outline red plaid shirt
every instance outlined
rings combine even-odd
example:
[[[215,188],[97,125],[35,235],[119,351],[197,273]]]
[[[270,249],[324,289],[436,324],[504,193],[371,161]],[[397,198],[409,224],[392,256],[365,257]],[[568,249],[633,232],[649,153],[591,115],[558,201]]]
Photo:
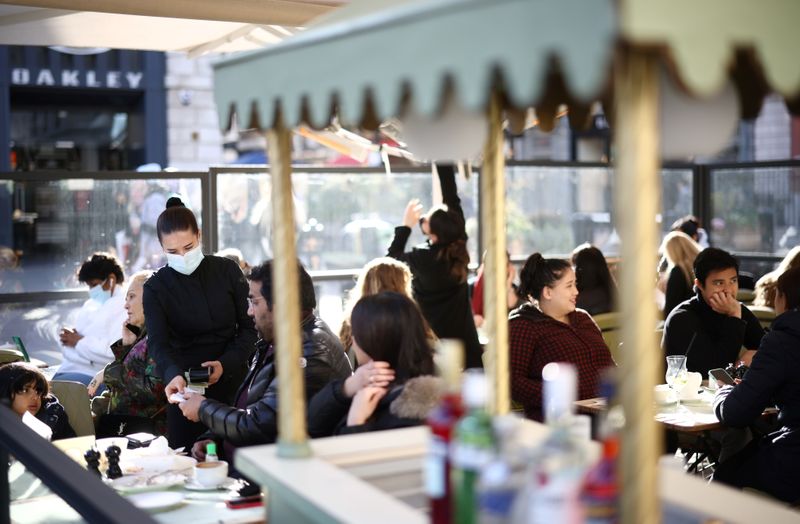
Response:
[[[527,416],[535,420],[542,421],[542,368],[550,362],[569,362],[576,366],[578,374],[578,399],[592,398],[598,394],[600,371],[615,364],[596,324],[589,314],[579,309],[569,314],[569,324],[562,323],[546,315],[530,304],[526,304],[511,313],[509,324],[510,362],[512,400],[523,405]]]

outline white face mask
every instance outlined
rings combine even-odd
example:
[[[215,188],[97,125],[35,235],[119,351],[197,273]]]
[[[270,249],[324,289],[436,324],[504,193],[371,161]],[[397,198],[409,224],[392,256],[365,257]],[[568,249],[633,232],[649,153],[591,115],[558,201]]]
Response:
[[[166,253],[168,266],[180,273],[186,275],[190,275],[195,271],[202,261],[204,256],[200,244],[196,247],[190,250],[183,255],[172,254]]]

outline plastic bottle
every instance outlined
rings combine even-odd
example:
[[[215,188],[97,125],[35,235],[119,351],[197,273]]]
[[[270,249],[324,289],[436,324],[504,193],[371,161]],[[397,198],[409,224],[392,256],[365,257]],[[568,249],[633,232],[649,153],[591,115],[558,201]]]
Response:
[[[205,462],[215,462],[220,461],[217,454],[217,450],[216,443],[210,441],[206,446],[206,455]]]
[[[425,489],[430,505],[430,522],[434,524],[451,524],[453,503],[451,493],[449,449],[456,424],[463,414],[460,390],[461,369],[463,365],[464,354],[463,345],[460,341],[442,340],[437,349],[437,363],[447,388],[439,404],[429,415],[427,421],[431,434],[430,442],[425,462]]]
[[[572,524],[581,522],[582,516],[579,498],[586,467],[584,451],[571,434],[572,407],[576,396],[577,374],[574,365],[562,363],[549,363],[542,371],[544,383],[543,394],[545,417],[550,433],[541,446],[534,451],[524,486],[516,498],[512,512],[512,522],[516,524]]]
[[[524,443],[517,440],[517,433],[521,423],[521,419],[513,415],[506,415],[493,418],[493,424],[495,439],[495,447],[497,451],[490,462],[482,468],[477,484],[478,520],[479,524],[504,524],[510,521],[514,501],[524,482],[528,456],[525,452]]]
[[[477,522],[478,511],[476,493],[476,483],[482,469],[492,460],[494,452],[494,439],[491,418],[486,411],[488,388],[487,380],[482,371],[471,370],[464,374],[462,397],[469,412],[456,424],[455,437],[451,446],[452,476],[454,495],[455,522],[459,524],[473,524]]]
[[[607,374],[602,380],[600,388],[600,396],[606,398],[609,408],[601,418],[599,424],[600,438],[603,444],[603,453],[597,464],[590,469],[585,478],[581,498],[586,524],[612,524],[618,522],[619,508],[618,510],[619,492],[617,477],[617,463],[619,451],[619,432],[624,423],[624,417],[621,407],[614,402],[616,386],[612,375]]]

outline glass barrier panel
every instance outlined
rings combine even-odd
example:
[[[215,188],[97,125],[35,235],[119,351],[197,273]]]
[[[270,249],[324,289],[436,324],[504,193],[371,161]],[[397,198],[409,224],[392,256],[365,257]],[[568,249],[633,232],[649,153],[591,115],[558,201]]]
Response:
[[[83,178],[44,180],[27,180],[23,178],[0,181],[0,293],[27,293],[82,288],[74,275],[82,262],[95,251],[109,251],[119,258],[126,274],[163,265],[163,256],[155,230],[156,221],[170,195],[177,192],[201,223],[202,209],[201,179],[188,177],[108,180]]]

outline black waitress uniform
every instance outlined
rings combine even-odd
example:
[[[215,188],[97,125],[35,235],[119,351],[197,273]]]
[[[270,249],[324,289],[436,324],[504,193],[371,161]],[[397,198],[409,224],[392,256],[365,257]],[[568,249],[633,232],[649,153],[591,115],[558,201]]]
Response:
[[[156,361],[157,368],[165,383],[206,361],[220,360],[223,367],[222,379],[206,390],[206,397],[230,404],[247,371],[247,362],[254,349],[257,335],[252,319],[247,315],[249,287],[241,270],[236,263],[226,258],[206,255],[193,274],[183,275],[167,265],[158,270],[144,285],[143,302],[148,338],[148,350]],[[167,435],[171,448],[183,446],[188,450],[205,429],[202,424],[192,422],[185,418],[177,405],[169,404],[167,410]]]

